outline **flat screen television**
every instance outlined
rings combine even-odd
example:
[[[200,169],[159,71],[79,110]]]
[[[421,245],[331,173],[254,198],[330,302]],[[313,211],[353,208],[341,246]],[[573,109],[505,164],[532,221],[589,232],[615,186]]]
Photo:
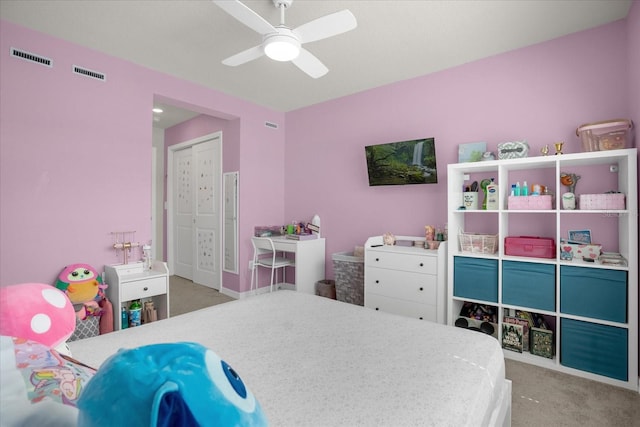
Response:
[[[436,155],[434,138],[425,138],[412,140],[365,146],[369,185],[372,186],[391,185],[424,184],[437,183]]]

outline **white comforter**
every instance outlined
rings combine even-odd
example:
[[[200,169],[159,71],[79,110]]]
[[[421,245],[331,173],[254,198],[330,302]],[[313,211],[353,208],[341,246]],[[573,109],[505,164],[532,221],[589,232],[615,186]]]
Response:
[[[506,392],[503,353],[497,340],[481,333],[374,311],[366,308],[292,291],[278,291],[220,305],[134,328],[69,343],[74,358],[96,367],[120,348],[128,348],[159,342],[194,341],[209,347],[235,369],[260,402],[271,426],[402,426],[406,425],[461,426],[488,425],[490,418]]]

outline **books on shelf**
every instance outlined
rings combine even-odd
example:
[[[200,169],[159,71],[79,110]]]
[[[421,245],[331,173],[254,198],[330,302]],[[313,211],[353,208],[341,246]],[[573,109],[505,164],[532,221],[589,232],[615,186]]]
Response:
[[[530,330],[530,336],[531,340],[530,351],[533,354],[544,357],[549,358],[553,358],[554,351],[553,338],[553,331],[546,329],[532,327]]]
[[[524,334],[522,325],[518,324],[506,323],[506,322],[502,324],[502,347],[506,349],[522,353],[523,349],[523,336]]]
[[[319,235],[315,234],[287,234],[286,237],[287,239],[296,240],[310,240],[317,239]]]
[[[526,319],[513,316],[504,316],[504,322],[510,324],[515,324],[522,325],[523,333],[523,340],[522,351],[529,351],[529,332],[530,324],[528,320]]]

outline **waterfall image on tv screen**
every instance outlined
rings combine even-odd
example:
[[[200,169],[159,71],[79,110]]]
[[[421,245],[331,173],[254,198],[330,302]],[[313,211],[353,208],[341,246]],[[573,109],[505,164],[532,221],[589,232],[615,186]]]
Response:
[[[434,138],[426,138],[413,140],[366,146],[365,147],[369,182],[369,186],[390,185],[423,184],[437,183],[436,155]]]

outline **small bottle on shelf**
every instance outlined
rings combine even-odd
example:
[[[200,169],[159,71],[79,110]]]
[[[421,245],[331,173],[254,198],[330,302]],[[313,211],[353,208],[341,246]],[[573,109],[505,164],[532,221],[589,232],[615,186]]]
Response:
[[[129,319],[129,317],[127,311],[125,307],[121,307],[121,329],[125,329],[128,328],[129,324],[128,325]]]

